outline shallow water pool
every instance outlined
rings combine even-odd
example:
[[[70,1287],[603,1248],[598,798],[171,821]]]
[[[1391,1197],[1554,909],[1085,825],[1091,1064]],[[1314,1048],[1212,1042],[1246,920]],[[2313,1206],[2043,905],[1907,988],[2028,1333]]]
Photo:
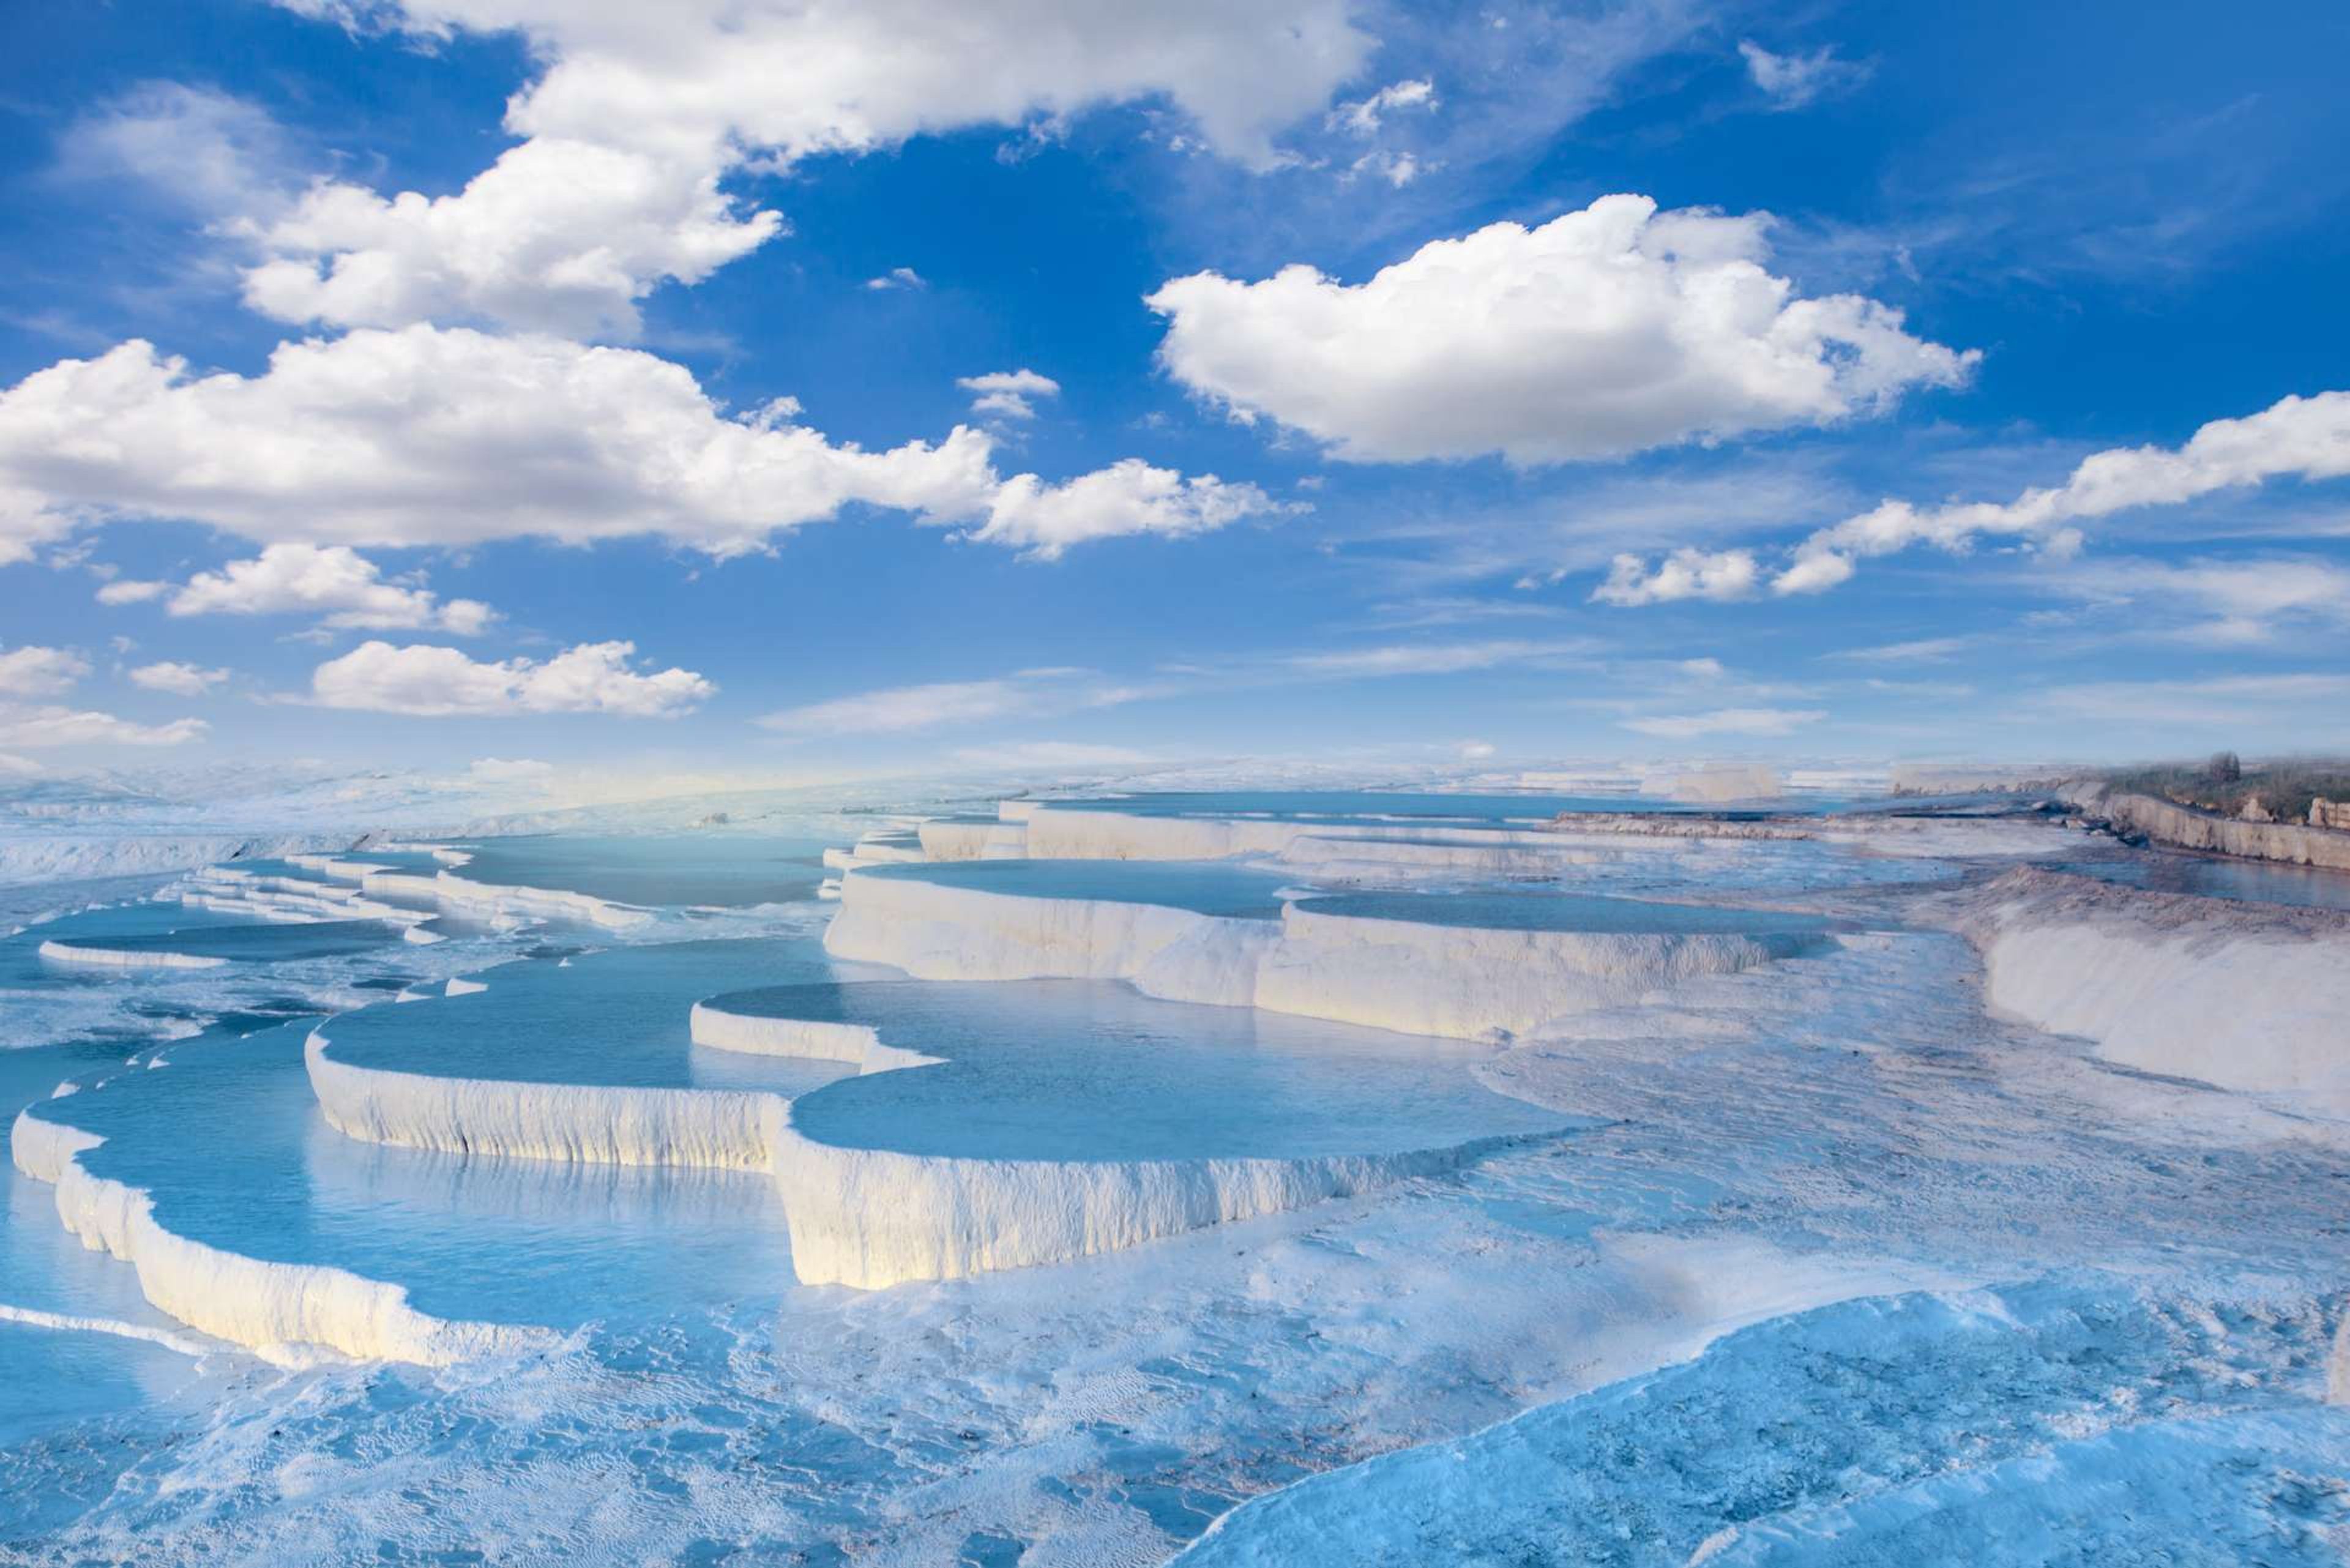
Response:
[[[407,1287],[412,1306],[443,1318],[565,1327],[775,1293],[791,1283],[787,1231],[772,1180],[737,1172],[666,1170],[447,1155],[359,1143],[332,1131],[317,1110],[303,1064],[307,1019],[232,1039],[218,1033],[172,1045],[168,1068],[124,1071],[104,1085],[36,1107],[34,1114],[101,1136],[107,1143],[78,1157],[90,1173],[149,1191],[158,1222],[173,1233],[249,1258],[329,1266]]]
[[[1699,934],[1774,935],[1825,932],[1830,921],[1804,913],[1691,905],[1588,895],[1466,892],[1454,894],[1361,893],[1318,897],[1298,901],[1300,912],[1484,929],[1637,934]]]
[[[1235,791],[1232,792],[1150,793],[1092,799],[1054,800],[1039,803],[1054,810],[1091,810],[1155,815],[1265,817],[1334,824],[1393,819],[1419,819],[1482,824],[1545,822],[1564,812],[1690,813],[1707,808],[1633,794],[1450,794],[1438,792],[1334,791]]]
[[[887,1044],[949,1058],[943,1064],[845,1079],[794,1103],[794,1127],[820,1143],[921,1155],[1072,1161],[1379,1154],[1450,1147],[1480,1138],[1558,1130],[1575,1119],[1495,1094],[1476,1083],[1469,1067],[1492,1053],[1479,1045],[1238,1009],[1157,1001],[1113,981],[1054,981],[971,983],[880,981],[775,988],[716,999],[729,1012],[871,1025]]]
[[[2288,906],[2350,910],[2350,872],[2279,864],[2268,864],[2161,851],[2144,851],[2129,857],[2056,863],[2051,868],[2153,891]]]
[[[349,956],[402,941],[399,929],[384,920],[352,920],[248,925],[196,926],[176,921],[167,929],[98,936],[49,937],[65,949],[192,957],[248,963],[263,963]]]
[[[476,882],[570,892],[639,906],[744,908],[809,898],[823,874],[819,859],[824,840],[711,833],[693,835],[530,836],[465,841],[459,846],[473,857],[453,874]]]
[[[480,972],[485,991],[344,1013],[322,1025],[337,1060],[355,1065],[446,1076],[624,1087],[764,1089],[792,1096],[852,1071],[841,1064],[700,1049],[690,1042],[691,1006],[705,996],[749,982],[832,980],[839,971],[814,938],[674,942],[516,961]]]
[[[917,881],[944,887],[1010,896],[1120,902],[1169,907],[1222,918],[1278,919],[1284,902],[1281,890],[1299,886],[1297,875],[1258,870],[1229,863],[1052,859],[1003,859],[871,867],[850,873],[857,878]]]

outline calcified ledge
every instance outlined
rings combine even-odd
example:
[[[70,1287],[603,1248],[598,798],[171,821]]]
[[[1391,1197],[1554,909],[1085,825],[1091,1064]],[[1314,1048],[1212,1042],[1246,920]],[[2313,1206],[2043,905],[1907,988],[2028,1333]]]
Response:
[[[918,824],[917,834],[924,859],[940,862],[1025,857],[1027,853],[1024,820],[934,819]]]
[[[87,967],[133,969],[210,969],[226,966],[231,961],[222,957],[182,953],[158,950],[128,950],[89,946],[56,940],[44,941],[36,951],[43,961]]]
[[[2029,838],[2045,841],[2045,826],[2027,815],[1790,815],[1763,811],[1568,812],[1538,825],[1472,826],[1392,819],[1341,822],[1244,817],[1181,817],[1042,805],[1030,806],[1020,820],[1018,850],[999,846],[976,857],[962,853],[931,856],[933,859],[995,857],[1014,853],[1040,859],[1198,860],[1263,857],[1302,867],[1479,869],[1513,877],[1538,877],[1557,869],[1642,855],[1717,856],[1755,853],[1766,842],[1813,841],[1880,855],[2012,854]]]
[[[1994,1009],[2047,1032],[2086,1037],[2103,1058],[2144,1070],[2257,1092],[2288,1092],[2336,1116],[2350,1115],[2350,914],[2147,891],[2083,877],[2025,868],[2012,871],[1953,902],[1957,924],[1983,955],[1987,999]]]
[[[1489,1137],[1445,1147],[1369,1155],[1278,1158],[1069,1161],[955,1158],[839,1147],[808,1138],[793,1125],[789,1104],[776,1097],[777,1113],[769,1126],[771,1163],[791,1226],[795,1269],[803,1282],[875,1288],[909,1281],[951,1279],[1120,1250],[1211,1225],[1271,1215],[1415,1178],[1449,1174],[1505,1147],[1534,1142],[1544,1134]],[[939,1059],[885,1044],[871,1026],[730,1012],[718,1001],[693,1009],[696,1042],[857,1063],[864,1073],[934,1064]]]
[[[315,1096],[330,1126],[354,1139],[441,1152],[622,1165],[764,1170],[772,1168],[778,1130],[790,1101],[774,1092],[681,1087],[627,1087],[440,1075],[351,1064],[334,1056],[330,1023],[312,1031],[305,1044],[306,1066]],[[847,1062],[864,1074],[929,1064],[938,1059],[884,1044],[871,1028],[731,1013],[704,1002],[691,1010],[691,1038],[701,1046],[740,1053]]]
[[[1163,816],[1104,809],[1057,808],[1042,804],[1027,811],[1023,826],[1023,854],[1031,858],[1209,860],[1251,856],[1285,857],[1303,841],[1375,843],[1405,839],[1469,847],[1524,850],[1571,857],[1576,849],[1623,848],[1605,842],[1604,833],[1595,833],[1590,842],[1578,846],[1572,835],[1543,826],[1490,826],[1389,819],[1341,822],[1260,817]],[[1690,817],[1656,830],[1659,836],[1686,838],[1700,835],[1707,823]]]
[[[1215,1224],[1262,1217],[1420,1177],[1449,1174],[1505,1147],[1534,1142],[1543,1135],[1482,1139],[1447,1148],[1374,1156],[1096,1162],[962,1159],[819,1145],[785,1127],[774,1165],[789,1217],[795,1271],[805,1282],[874,1288],[908,1281],[950,1279],[1123,1249]]]
[[[643,925],[656,919],[651,910],[583,893],[478,881],[445,869],[432,875],[399,871],[378,865],[328,857],[291,857],[288,861],[339,881],[355,882],[362,892],[380,898],[402,898],[421,900],[486,919],[549,919],[593,924],[603,928],[623,929]]]
[[[352,1064],[334,1058],[329,1036],[323,1028],[310,1033],[304,1051],[311,1087],[330,1127],[357,1140],[441,1152],[622,1165],[764,1169],[771,1164],[769,1120],[785,1102],[777,1096],[754,1091],[603,1086],[443,1076]]]
[[[1304,835],[1290,840],[1277,855],[1280,864],[1326,875],[1342,875],[1363,880],[1399,880],[1432,872],[1476,872],[1521,880],[1550,880],[1573,868],[1622,860],[1630,852],[1617,846],[1596,846],[1558,835],[1530,835],[1489,840],[1472,839]]]
[[[941,1059],[882,1043],[876,1029],[861,1024],[801,1020],[731,1012],[711,1001],[695,1003],[689,1015],[690,1038],[697,1045],[741,1054],[832,1061],[856,1065],[860,1075],[935,1064]]]
[[[321,1349],[360,1359],[393,1360],[432,1366],[553,1343],[546,1330],[437,1318],[411,1307],[405,1288],[332,1267],[258,1260],[177,1234],[158,1221],[150,1191],[91,1173],[80,1158],[106,1141],[99,1136],[27,1110],[18,1115],[11,1133],[12,1157],[20,1172],[53,1186],[60,1220],[89,1248],[104,1251],[135,1269],[144,1297],[160,1311],[195,1329],[286,1365],[313,1360]]]
[[[1449,1147],[1362,1156],[1081,1162],[932,1157],[825,1145],[795,1128],[789,1097],[758,1091],[620,1088],[441,1077],[338,1062],[324,1029],[311,1034],[305,1052],[312,1085],[330,1126],[357,1139],[418,1148],[573,1161],[768,1170],[776,1181],[791,1230],[794,1269],[800,1282],[870,1289],[1073,1260],[1226,1221],[1262,1217],[1409,1179],[1452,1172],[1529,1137],[1483,1138]],[[847,1062],[865,1073],[921,1068],[939,1059],[881,1042],[871,1027],[741,1013],[704,1002],[691,1012],[694,1041],[712,1048]]]
[[[1831,939],[1817,935],[1493,929],[1323,913],[1292,903],[1278,920],[1234,919],[1153,905],[1018,895],[850,872],[824,945],[837,958],[891,964],[921,980],[977,981],[1073,978],[1127,980],[1146,994],[1172,1001],[1240,1006],[1419,1034],[1495,1041],[1534,1033],[1581,1012],[1622,1005],[1699,974],[1728,973],[1814,950]]]
[[[208,867],[192,874],[181,886],[166,894],[184,907],[249,916],[266,922],[296,924],[367,919],[401,927],[411,940],[434,940],[429,933],[416,932],[417,926],[433,916],[365,898],[359,887],[248,872],[231,867]]]

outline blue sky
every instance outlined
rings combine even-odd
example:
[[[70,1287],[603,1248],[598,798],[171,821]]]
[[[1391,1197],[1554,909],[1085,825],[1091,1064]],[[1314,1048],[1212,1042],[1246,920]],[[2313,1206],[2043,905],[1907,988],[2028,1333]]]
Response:
[[[2345,16],[2334,6],[1356,5],[1347,0],[973,8],[888,0],[837,14],[766,0],[650,8],[582,0],[193,0],[13,8],[0,74],[0,752],[15,773],[295,756],[462,770],[484,757],[658,776],[797,779],[931,766],[1087,767],[1229,755],[1532,767],[1550,758],[2118,758],[2230,745],[2253,753],[2350,744],[2350,395],[2340,285],[2350,253]]]

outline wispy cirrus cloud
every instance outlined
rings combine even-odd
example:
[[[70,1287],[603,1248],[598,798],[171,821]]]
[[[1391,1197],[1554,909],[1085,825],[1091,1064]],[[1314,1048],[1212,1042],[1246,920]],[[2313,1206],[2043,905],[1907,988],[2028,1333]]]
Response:
[[[1825,98],[1851,90],[1867,80],[1875,69],[1869,62],[1840,58],[1831,45],[1808,52],[1777,53],[1749,39],[1741,41],[1737,48],[1752,81],[1768,98],[1773,109],[1789,110],[1803,109]]]
[[[998,678],[924,683],[879,689],[782,710],[754,721],[762,728],[800,739],[837,735],[884,735],[997,724],[1043,717],[1063,717],[1133,703],[1210,693],[1444,675],[1511,667],[1558,667],[1588,657],[1595,645],[1584,639],[1390,642],[1342,649],[1309,650],[1161,669],[1142,679],[1122,680],[1085,669],[1057,668],[1026,670]]]
[[[2084,559],[2033,585],[2048,592],[2098,604],[2129,607],[2138,613],[2143,631],[2208,643],[2255,645],[2300,632],[2335,637],[2350,629],[2350,565],[2311,555],[2262,555],[2162,560],[2136,557]]]
[[[1827,717],[1825,711],[1770,708],[1728,708],[1688,714],[1643,716],[1621,721],[1622,727],[1654,738],[1686,739],[1718,736],[1779,737]]]
[[[779,711],[754,721],[759,727],[794,737],[897,734],[934,729],[1001,723],[1012,720],[1117,706],[1146,694],[1143,688],[1108,680],[1090,671],[1069,669],[1039,669],[995,679],[932,682],[880,689]]]
[[[1427,643],[1410,642],[1286,656],[1281,667],[1303,676],[1336,679],[1424,676],[1571,660],[1587,657],[1594,645],[1584,639],[1521,639]]]
[[[28,750],[76,747],[131,746],[144,748],[176,746],[203,739],[208,729],[203,720],[182,718],[154,725],[123,719],[109,712],[52,705],[19,705],[0,703],[0,744]]]
[[[1866,663],[1892,664],[1936,663],[1952,659],[1970,645],[1970,639],[1958,636],[1911,639],[1833,651],[1822,656],[1828,659]]]
[[[2086,681],[2053,685],[2027,697],[2024,705],[2067,721],[2094,721],[2138,728],[2159,737],[2182,730],[2201,730],[2219,734],[2288,726],[2295,746],[2323,750],[2350,742],[2350,727],[2335,716],[2350,712],[2350,672],[2308,670],[2156,680]]]
[[[2013,500],[1923,506],[1895,499],[1808,535],[1768,576],[1769,589],[1779,597],[1821,594],[1853,578],[1860,562],[1927,545],[1964,556],[1984,541],[2003,541],[2060,565],[2072,561],[2085,541],[2081,524],[2145,509],[2180,506],[2217,493],[2287,479],[2314,483],[2350,476],[2350,392],[2332,391],[2310,397],[2288,396],[2251,416],[2211,421],[2178,447],[2114,448],[2091,453],[2059,485],[2029,488]],[[1654,604],[1675,598],[1744,597],[1700,591],[1707,578],[1752,582],[1751,551],[1704,553],[1681,549],[1651,566],[1637,556],[1619,556],[1600,593],[1618,604]]]

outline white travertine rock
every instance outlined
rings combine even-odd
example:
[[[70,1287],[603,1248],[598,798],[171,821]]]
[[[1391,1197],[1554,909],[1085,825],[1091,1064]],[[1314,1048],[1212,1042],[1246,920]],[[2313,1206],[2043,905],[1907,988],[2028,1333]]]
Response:
[[[1052,1262],[1136,1245],[1214,1224],[1259,1217],[1364,1191],[1401,1179],[1452,1171],[1518,1139],[1494,1138],[1447,1148],[1378,1156],[1090,1162],[948,1158],[833,1147],[805,1138],[786,1125],[779,1128],[775,1168],[791,1226],[795,1270],[804,1282],[869,1288]]]
[[[1175,1001],[1241,1006],[1418,1033],[1481,1040],[1523,1035],[1574,1013],[1622,1004],[1696,974],[1732,972],[1806,950],[1821,939],[1793,935],[1492,930],[1324,914],[1293,903],[1278,921],[1222,918],[1155,905],[1019,896],[901,877],[848,876],[825,945],[836,958],[891,964],[920,979],[969,981],[1071,978],[1126,979],[1147,995]]]
[[[980,859],[995,824],[939,819],[921,823],[917,829],[924,857],[930,861],[960,861]]]
[[[1367,1190],[1385,1182],[1453,1170],[1513,1140],[1504,1138],[1399,1154],[1289,1158],[1120,1161],[1040,1161],[917,1156],[824,1145],[796,1131],[787,1097],[756,1091],[619,1088],[443,1078],[338,1062],[324,1032],[314,1032],[305,1051],[312,1085],[329,1123],[345,1135],[369,1141],[448,1151],[619,1164],[705,1166],[772,1171],[792,1227],[795,1272],[804,1281],[867,1288],[1052,1262]],[[938,1059],[883,1043],[870,1027],[739,1014],[703,1002],[691,1013],[694,1041],[712,1048],[853,1062],[865,1073],[923,1067]]]
[[[801,1020],[733,1012],[707,1002],[696,1002],[690,1013],[690,1037],[696,1045],[742,1054],[784,1056],[854,1064],[864,1074],[931,1064],[941,1059],[881,1043],[878,1032],[868,1025]]]
[[[1524,879],[1550,878],[1575,867],[1599,864],[1622,858],[1627,851],[1615,847],[1596,848],[1548,835],[1524,836],[1534,842],[1482,843],[1386,839],[1308,835],[1293,839],[1280,853],[1281,863],[1326,874],[1468,872]]]
[[[640,926],[655,919],[651,911],[577,892],[484,883],[444,870],[432,875],[374,869],[359,879],[364,891],[380,897],[419,898],[481,919],[515,918],[586,922],[612,929]]]
[[[365,1141],[449,1152],[633,1166],[674,1166],[762,1170],[768,1166],[767,1116],[781,1097],[762,1092],[686,1088],[635,1088],[439,1076],[357,1065],[336,1059],[324,1030],[310,1034],[304,1053],[312,1087],[328,1122],[344,1135]]]
[[[43,942],[37,950],[40,959],[54,963],[104,968],[207,969],[221,967],[230,961],[224,958],[151,950],[121,950],[50,940]]]
[[[493,1353],[551,1343],[553,1336],[540,1329],[440,1319],[411,1307],[404,1288],[335,1268],[259,1260],[197,1241],[169,1231],[156,1220],[150,1193],[88,1172],[79,1157],[105,1142],[96,1135],[27,1113],[19,1114],[12,1132],[13,1159],[25,1175],[53,1185],[59,1218],[88,1247],[103,1250],[135,1268],[144,1296],[159,1310],[197,1330],[280,1361],[300,1361],[323,1349],[355,1357],[442,1365]]]
[[[1328,914],[1294,904],[1284,914],[1282,940],[1269,950],[1259,972],[1253,1004],[1265,1009],[1410,1033],[1471,1039],[1504,1039],[1531,1034],[1574,1014],[1619,1006],[1696,975],[1732,973],[1806,950],[1819,940],[1808,936],[1492,929]]]
[[[2249,1091],[2293,1093],[2338,1114],[2350,1114],[2350,918],[2335,912],[2154,893],[2085,877],[2024,868],[2003,876],[1970,898],[1960,925],[1984,956],[1987,999],[1995,1009],[2042,1030],[2089,1038],[2101,1057],[2140,1069]]]

